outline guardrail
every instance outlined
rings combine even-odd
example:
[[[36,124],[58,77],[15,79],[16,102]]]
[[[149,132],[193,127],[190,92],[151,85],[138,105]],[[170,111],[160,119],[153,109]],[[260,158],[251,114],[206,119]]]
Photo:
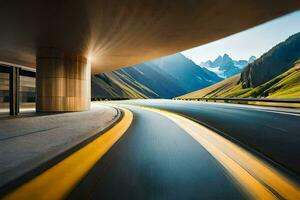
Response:
[[[218,101],[235,102],[263,102],[280,103],[300,103],[300,98],[287,99],[271,98],[173,98],[176,100],[186,100],[203,101]]]
[[[213,102],[231,103],[238,104],[258,105],[263,106],[284,107],[295,108],[300,108],[300,98],[287,99],[271,98],[173,98],[176,100],[198,101]]]
[[[129,100],[129,98],[113,98],[99,97],[93,97],[92,96],[91,101],[110,101],[125,100]]]

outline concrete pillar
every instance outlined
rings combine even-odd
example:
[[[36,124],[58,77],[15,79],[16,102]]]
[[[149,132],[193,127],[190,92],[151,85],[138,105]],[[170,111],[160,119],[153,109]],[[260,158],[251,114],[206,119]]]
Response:
[[[37,112],[57,112],[80,111],[88,110],[90,108],[91,86],[91,72],[90,65],[85,57],[76,55],[65,55],[53,49],[48,48],[46,49],[39,50],[37,58],[37,70],[36,79],[37,97],[36,108]]]

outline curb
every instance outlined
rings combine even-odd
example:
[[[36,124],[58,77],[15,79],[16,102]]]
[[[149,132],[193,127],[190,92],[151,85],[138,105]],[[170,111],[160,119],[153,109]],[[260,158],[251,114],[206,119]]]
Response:
[[[13,178],[6,183],[1,186],[0,187],[0,198],[4,197],[7,194],[16,188],[20,186],[30,180],[34,178],[48,169],[52,167],[76,151],[80,149],[86,145],[90,143],[107,131],[117,124],[123,117],[124,113],[121,109],[109,106],[117,111],[117,115],[113,118],[112,122],[110,125],[103,129],[97,128],[89,132],[93,135],[80,141],[76,142],[70,148],[58,153],[58,154],[50,158],[46,161],[45,162],[34,167],[28,171],[19,176]]]

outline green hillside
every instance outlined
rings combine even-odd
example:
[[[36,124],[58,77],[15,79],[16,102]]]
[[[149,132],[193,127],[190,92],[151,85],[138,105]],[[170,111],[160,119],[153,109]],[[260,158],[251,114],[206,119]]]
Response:
[[[94,75],[92,77],[92,97],[101,98],[128,98],[132,99],[141,98],[158,98],[158,95],[154,92],[145,86],[137,82],[131,78],[126,76],[123,74],[116,72],[107,72],[109,73]]]
[[[264,97],[271,98],[300,98],[300,60],[293,64],[292,68],[261,85],[254,88],[243,88],[242,83],[237,81],[239,76],[234,77],[230,79],[227,79],[219,83],[204,89],[182,96],[180,97],[187,98],[213,97],[222,98],[251,98],[249,97],[256,98],[260,98]]]
[[[240,97],[258,97],[279,98],[300,98],[300,61],[298,61],[292,68],[278,76],[263,84],[257,87],[252,89],[244,94],[240,95]]]
[[[290,69],[296,61],[300,58],[300,32],[289,37],[284,41],[278,44],[272,48],[252,63],[245,67],[241,74],[241,81],[243,84],[243,88],[252,88],[257,87],[271,80],[281,74]]]
[[[190,93],[188,93],[182,96],[179,97],[181,98],[193,98],[206,97],[221,96],[225,93],[233,88],[239,82],[240,78],[240,74],[238,74],[234,76],[217,83],[213,85],[200,90],[195,91]]]

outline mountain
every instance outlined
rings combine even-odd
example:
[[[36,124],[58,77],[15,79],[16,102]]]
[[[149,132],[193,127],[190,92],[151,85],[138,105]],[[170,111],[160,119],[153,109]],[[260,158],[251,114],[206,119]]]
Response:
[[[132,67],[122,69],[118,70],[120,71],[127,76],[129,76],[135,81],[154,91],[159,96],[155,98],[161,97],[159,98],[171,98],[177,95],[178,94],[183,94],[188,90],[181,86],[180,82],[179,82],[173,77],[163,71],[160,70],[157,66],[150,62],[146,63],[135,65]]]
[[[241,98],[248,97],[263,98],[261,97],[274,98],[300,98],[300,33],[293,35],[283,42],[278,44],[246,67],[242,73],[211,86],[182,96],[185,98],[198,97],[237,97]]]
[[[92,97],[105,98],[171,98],[196,90],[206,87],[222,80],[222,79],[212,72],[197,65],[180,53],[179,53],[140,64],[118,70],[112,72],[104,73],[92,76]]]
[[[281,74],[270,80],[265,83],[258,86],[241,95],[240,97],[258,97],[279,98],[300,98],[300,60],[294,64],[292,68]]]
[[[241,75],[241,82],[243,83],[243,87],[256,87],[268,81],[289,69],[294,62],[300,58],[300,32],[291,36],[285,41],[280,43],[274,47],[255,61],[247,66]]]
[[[195,88],[203,88],[213,84],[222,80],[222,79],[212,72],[197,65],[192,61],[180,53],[178,53],[173,55],[164,57],[164,58],[154,60],[151,62],[155,65],[160,69],[161,73],[165,73],[174,78],[178,84],[186,90],[191,91],[198,90]]]
[[[250,63],[252,63],[256,58],[255,56],[251,56],[248,60],[234,60],[227,54],[222,55],[224,56],[219,56],[213,61],[209,60],[205,62],[202,62],[200,65],[215,73],[220,77],[224,78],[228,78],[237,74],[241,72],[242,69]]]
[[[264,97],[271,98],[300,98],[300,60],[295,62],[290,69],[263,84],[260,85],[254,88],[242,88],[240,81],[240,74],[234,76],[230,78],[224,80],[218,83],[198,91],[197,91],[181,96],[183,98],[216,97],[233,98],[231,97],[246,98],[266,98]]]
[[[248,63],[250,63],[254,62],[257,58],[255,56],[251,56],[248,60]]]
[[[180,98],[199,98],[208,97],[206,98],[213,97],[224,97],[227,95],[223,95],[226,93],[237,85],[240,79],[240,73],[229,78],[210,86],[200,90],[189,93],[186,94],[179,97]]]
[[[107,98],[111,99],[111,98],[115,99],[120,98],[159,98],[158,94],[157,94],[148,88],[137,82],[130,77],[125,75],[121,72],[115,71],[116,72],[111,72],[100,74],[94,75],[93,74],[91,79],[92,97],[95,98]]]

